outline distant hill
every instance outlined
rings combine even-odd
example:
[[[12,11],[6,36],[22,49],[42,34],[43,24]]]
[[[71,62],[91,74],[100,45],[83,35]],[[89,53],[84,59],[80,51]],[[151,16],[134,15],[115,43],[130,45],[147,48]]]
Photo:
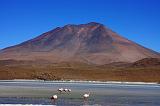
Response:
[[[10,47],[4,49],[0,51],[0,60],[17,60],[38,61],[46,61],[54,63],[71,62],[71,63],[78,62],[83,63],[100,65],[107,64],[115,62],[124,62],[122,63],[130,62],[134,62],[138,60],[140,60],[144,58],[160,58],[160,54],[154,51],[137,44],[129,40],[124,38],[103,25],[99,23],[91,22],[91,23],[76,25],[67,25],[63,27],[59,27],[45,33],[35,38],[17,45]]]
[[[90,65],[82,63],[75,63],[77,62],[71,63],[53,63],[45,62],[33,61],[29,61],[5,60],[0,60],[0,80],[15,79],[28,79],[49,80],[88,80],[109,81],[127,81],[150,82],[160,82],[160,69],[159,60],[151,58],[152,59],[145,59],[137,61],[133,63],[127,63],[121,62],[111,63],[104,65]]]

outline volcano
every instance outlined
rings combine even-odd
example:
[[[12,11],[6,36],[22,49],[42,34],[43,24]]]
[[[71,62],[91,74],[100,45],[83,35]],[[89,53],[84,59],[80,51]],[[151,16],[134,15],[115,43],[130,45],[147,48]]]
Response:
[[[159,53],[144,47],[125,38],[121,36],[115,32],[110,29],[106,27],[102,24],[94,22],[93,22],[85,24],[75,25],[70,24],[63,27],[58,27],[52,30],[42,34],[39,36],[35,38],[17,45],[0,50],[0,60],[6,60],[10,59],[15,60],[19,60],[40,61],[47,61],[56,63],[67,62],[78,62],[90,64],[98,64],[100,65],[107,64],[115,62],[134,62],[138,60],[140,60],[144,58],[160,58],[160,54]]]

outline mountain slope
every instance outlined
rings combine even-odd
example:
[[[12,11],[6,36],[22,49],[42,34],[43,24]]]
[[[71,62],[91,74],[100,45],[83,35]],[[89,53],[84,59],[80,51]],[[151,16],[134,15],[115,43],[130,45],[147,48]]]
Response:
[[[105,64],[115,62],[134,62],[141,59],[146,58],[160,58],[160,54],[156,52],[141,46],[137,44],[118,35],[118,34],[107,28],[103,25],[98,23],[92,22],[91,23],[78,25],[67,25],[63,27],[59,27],[43,34],[35,38],[12,47],[6,48],[0,51],[0,60],[12,59],[17,60],[42,60],[49,61],[57,63],[62,62],[84,62],[90,64]]]

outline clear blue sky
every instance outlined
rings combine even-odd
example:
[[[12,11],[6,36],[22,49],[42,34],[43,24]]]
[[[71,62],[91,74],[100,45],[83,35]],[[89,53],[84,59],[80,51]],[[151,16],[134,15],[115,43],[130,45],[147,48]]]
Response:
[[[118,33],[129,39],[154,50],[160,52],[160,0],[0,0],[0,49],[13,45],[17,44],[35,37],[39,35],[44,32],[48,31],[56,27],[61,26],[68,24],[76,24],[92,22],[98,22],[103,24],[107,26]]]

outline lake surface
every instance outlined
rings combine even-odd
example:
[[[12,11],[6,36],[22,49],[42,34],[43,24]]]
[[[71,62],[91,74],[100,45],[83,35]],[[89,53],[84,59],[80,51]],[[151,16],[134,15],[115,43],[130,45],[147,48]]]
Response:
[[[24,105],[28,104],[37,105],[43,105],[70,106],[160,106],[160,85],[149,85],[141,84],[143,85],[137,84],[139,85],[133,84],[121,84],[103,83],[81,82],[60,82],[40,81],[0,81],[0,106],[6,104],[15,105],[19,104]],[[62,87],[63,88],[69,88],[72,90],[71,93],[59,93],[58,94],[57,89]],[[55,94],[59,95],[58,96],[58,98],[55,102],[50,100],[50,97]],[[83,94],[87,93],[90,92],[90,96],[88,100],[84,100],[83,98]]]

